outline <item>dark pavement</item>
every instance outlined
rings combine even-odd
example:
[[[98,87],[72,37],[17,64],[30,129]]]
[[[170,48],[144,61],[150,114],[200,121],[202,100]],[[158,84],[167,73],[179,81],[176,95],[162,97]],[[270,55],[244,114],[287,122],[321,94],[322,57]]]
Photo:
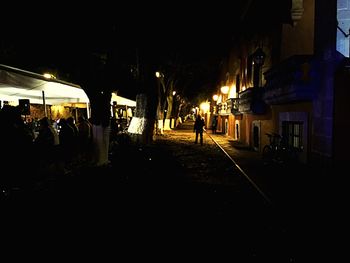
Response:
[[[66,175],[47,182],[40,190],[15,195],[2,206],[9,219],[22,229],[34,226],[26,223],[35,221],[36,230],[45,228],[55,232],[64,227],[63,232],[78,233],[80,237],[88,234],[101,236],[106,235],[120,239],[138,249],[154,244],[163,249],[171,251],[178,246],[190,247],[194,246],[209,247],[213,251],[216,246],[230,254],[232,258],[242,257],[258,262],[263,259],[275,259],[279,262],[292,262],[299,257],[301,246],[304,242],[303,232],[307,226],[307,221],[301,219],[302,210],[297,208],[301,198],[285,198],[293,192],[295,196],[302,192],[294,188],[295,184],[289,184],[290,177],[273,182],[277,172],[266,175],[257,153],[244,149],[233,148],[230,139],[223,135],[214,135],[214,139],[227,150],[237,163],[270,199],[268,203],[251,183],[224,154],[208,134],[204,134],[204,145],[194,144],[194,135],[191,122],[186,122],[178,128],[164,133],[148,146],[140,146],[126,143],[115,145],[110,157],[111,163],[105,167],[82,167],[70,175]],[[277,192],[280,183],[284,188]]]

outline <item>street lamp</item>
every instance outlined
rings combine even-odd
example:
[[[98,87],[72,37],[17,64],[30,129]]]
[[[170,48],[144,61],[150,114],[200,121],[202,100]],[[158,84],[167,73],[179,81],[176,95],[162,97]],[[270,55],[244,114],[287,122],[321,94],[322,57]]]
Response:
[[[43,76],[48,79],[55,79],[56,78],[53,74],[49,73],[44,73]]]
[[[256,65],[261,66],[265,63],[264,62],[266,55],[260,46],[253,54],[253,60]]]
[[[210,103],[207,101],[203,102],[200,104],[200,109],[202,110],[203,114],[207,113],[209,111],[210,107]]]
[[[227,101],[227,95],[229,91],[229,86],[225,86],[221,87],[221,93],[223,94],[222,97],[221,106],[223,110],[226,110],[227,104],[226,99]]]
[[[224,86],[222,87],[221,88],[221,92],[224,94],[228,94],[229,88],[228,86]]]
[[[160,78],[164,78],[164,74],[162,72],[158,71],[156,71],[155,74],[156,77],[160,79]]]
[[[261,69],[264,63],[266,55],[260,46],[253,54],[254,70],[253,82],[253,86],[256,87],[261,86],[261,76],[260,78],[261,73]]]

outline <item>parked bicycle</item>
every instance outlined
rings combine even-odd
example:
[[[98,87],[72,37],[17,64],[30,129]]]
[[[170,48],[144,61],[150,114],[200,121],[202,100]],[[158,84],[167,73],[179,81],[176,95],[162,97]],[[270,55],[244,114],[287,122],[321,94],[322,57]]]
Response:
[[[262,152],[262,157],[265,164],[289,164],[293,163],[297,161],[298,154],[297,150],[293,147],[288,145],[282,136],[276,133],[266,133],[269,139],[269,144],[265,145]]]

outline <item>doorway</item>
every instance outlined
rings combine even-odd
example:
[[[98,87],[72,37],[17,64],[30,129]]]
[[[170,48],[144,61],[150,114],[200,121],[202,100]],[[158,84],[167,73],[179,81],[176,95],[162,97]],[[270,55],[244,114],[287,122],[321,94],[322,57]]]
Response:
[[[252,122],[252,145],[254,150],[256,151],[260,151],[260,141],[261,141],[260,137],[260,133],[261,121],[257,120]]]
[[[240,124],[238,120],[236,120],[235,123],[235,132],[234,139],[238,141],[240,138]]]

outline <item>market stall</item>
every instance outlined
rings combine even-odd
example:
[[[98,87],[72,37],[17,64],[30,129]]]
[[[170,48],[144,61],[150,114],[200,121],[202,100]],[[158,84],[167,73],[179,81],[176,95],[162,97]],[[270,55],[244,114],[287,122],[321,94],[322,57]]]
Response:
[[[40,108],[44,111],[40,114],[46,116],[50,114],[52,115],[47,117],[53,118],[52,114],[55,114],[55,110],[59,112],[59,107],[74,108],[82,108],[86,110],[87,117],[89,117],[89,100],[84,90],[78,85],[66,82],[52,77],[46,77],[43,75],[8,66],[0,64],[0,97],[1,105],[8,104],[16,106],[21,104],[21,102],[29,102],[30,106],[35,105],[42,105]]]
[[[124,126],[128,126],[132,117],[133,117],[135,108],[136,108],[136,101],[117,95],[117,93],[113,92],[112,93],[111,101],[112,109],[112,116],[120,120],[120,122],[124,123]]]

